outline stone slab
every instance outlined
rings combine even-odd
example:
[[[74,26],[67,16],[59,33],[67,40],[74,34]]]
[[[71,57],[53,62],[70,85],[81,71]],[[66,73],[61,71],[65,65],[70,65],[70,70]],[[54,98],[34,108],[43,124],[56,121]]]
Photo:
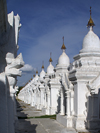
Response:
[[[71,128],[67,128],[61,124],[56,121],[56,120],[48,118],[31,118],[29,119],[18,119],[18,121],[16,121],[15,128],[15,133],[90,133],[86,131],[75,131],[75,129]],[[28,104],[21,102],[23,101],[18,101],[17,104],[17,116],[24,117],[31,117],[45,115],[42,112],[42,111],[35,109],[37,108],[32,107]]]

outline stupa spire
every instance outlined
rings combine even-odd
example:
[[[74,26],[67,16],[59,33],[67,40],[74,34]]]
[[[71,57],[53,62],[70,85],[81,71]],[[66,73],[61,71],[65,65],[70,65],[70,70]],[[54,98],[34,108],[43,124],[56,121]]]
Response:
[[[36,74],[38,74],[38,70],[36,70]]]
[[[61,49],[65,50],[66,48],[64,44],[64,36],[62,37],[63,41],[63,44],[61,48]]]
[[[42,69],[44,69],[44,60],[42,63]]]
[[[92,19],[91,14],[92,14],[91,11],[91,6],[90,8],[90,18],[88,22],[87,27],[91,27],[95,26],[95,25]]]
[[[52,62],[51,54],[53,53],[50,53],[50,57],[49,62]]]

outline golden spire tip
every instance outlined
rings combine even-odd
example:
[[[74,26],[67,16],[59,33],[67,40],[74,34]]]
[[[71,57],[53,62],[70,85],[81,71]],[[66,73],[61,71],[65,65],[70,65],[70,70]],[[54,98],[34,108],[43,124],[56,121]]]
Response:
[[[61,49],[65,50],[63,49],[67,49],[66,48],[64,44],[64,36],[62,37],[63,41],[63,44],[61,48]]]
[[[91,13],[92,15],[91,10],[91,5],[90,7],[90,18],[88,22],[87,27],[89,27],[93,26],[91,27],[95,26],[95,25],[91,17]]]
[[[49,62],[52,62],[51,54],[50,52],[50,57]]]
[[[42,69],[44,69],[44,60],[42,63]]]
[[[37,69],[36,74],[38,74],[38,70]]]

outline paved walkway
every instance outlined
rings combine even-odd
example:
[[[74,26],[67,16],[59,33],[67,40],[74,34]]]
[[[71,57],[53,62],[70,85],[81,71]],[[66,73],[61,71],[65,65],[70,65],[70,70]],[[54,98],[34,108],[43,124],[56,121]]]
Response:
[[[44,115],[40,110],[34,109],[36,108],[29,106],[31,105],[26,104],[19,100],[17,100],[17,115],[19,119],[18,120],[17,122],[16,120],[15,133],[75,133],[73,132],[75,131],[71,130],[66,131],[68,130],[63,126],[59,124],[56,120],[48,118],[30,118],[32,117]],[[29,116],[29,120],[28,118]]]

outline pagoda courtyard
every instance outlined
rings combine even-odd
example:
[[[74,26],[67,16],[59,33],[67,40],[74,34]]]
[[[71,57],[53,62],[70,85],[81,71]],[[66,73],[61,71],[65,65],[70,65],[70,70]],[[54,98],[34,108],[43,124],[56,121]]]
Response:
[[[46,73],[44,67],[45,67],[44,62],[41,66],[42,69],[40,73],[36,70],[36,73],[30,81],[22,88],[17,97],[16,94],[18,90],[17,81],[17,76],[21,76],[21,69],[25,64],[23,60],[22,53],[17,54],[19,47],[18,42],[20,27],[21,29],[20,17],[17,13],[15,16],[13,11],[8,14],[7,11],[7,7],[6,0],[0,0],[0,133],[61,133],[100,133],[100,41],[99,37],[95,34],[93,30],[95,25],[91,13],[91,6],[90,9],[90,17],[88,23],[86,19],[87,26],[89,30],[85,37],[83,35],[83,40],[82,49],[73,57],[74,61],[70,64],[70,59],[66,53],[67,49],[66,51],[67,46],[64,42],[64,36],[63,38],[63,42],[61,45],[62,54],[58,57],[58,61],[55,68],[52,63],[53,59],[50,53],[49,65],[46,69]]]

